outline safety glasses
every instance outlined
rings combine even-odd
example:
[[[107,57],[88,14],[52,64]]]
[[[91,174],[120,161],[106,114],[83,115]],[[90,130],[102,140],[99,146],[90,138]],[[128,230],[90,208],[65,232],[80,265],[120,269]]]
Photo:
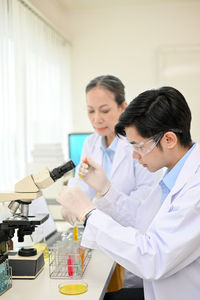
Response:
[[[162,132],[159,133],[149,138],[148,141],[144,142],[136,143],[132,144],[134,151],[143,156],[147,154],[153,150],[159,142],[163,136],[164,133]]]
[[[136,143],[132,144],[134,151],[143,156],[147,154],[153,150],[160,141],[163,136],[164,136],[165,132],[161,132],[149,138],[148,141],[144,142]],[[182,130],[178,129],[170,129],[167,131],[171,131],[175,133],[182,133]]]

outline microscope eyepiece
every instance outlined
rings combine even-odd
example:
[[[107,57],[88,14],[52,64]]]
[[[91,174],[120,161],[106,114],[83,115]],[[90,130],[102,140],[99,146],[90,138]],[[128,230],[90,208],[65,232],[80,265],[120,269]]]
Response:
[[[72,160],[71,160],[66,163],[58,167],[53,169],[50,173],[51,178],[55,181],[60,178],[66,173],[76,167]]]

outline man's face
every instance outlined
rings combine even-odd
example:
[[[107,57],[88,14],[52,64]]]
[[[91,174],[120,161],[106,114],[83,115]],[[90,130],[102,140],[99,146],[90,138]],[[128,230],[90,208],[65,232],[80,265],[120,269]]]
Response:
[[[127,139],[132,145],[134,149],[133,150],[133,158],[136,158],[140,164],[141,164],[151,172],[154,172],[160,169],[166,165],[165,162],[165,156],[163,150],[159,147],[157,147],[157,145],[153,139],[149,138],[143,138],[138,132],[135,126],[131,125],[133,126],[126,127],[125,130],[127,138]],[[157,139],[162,138],[158,135]]]

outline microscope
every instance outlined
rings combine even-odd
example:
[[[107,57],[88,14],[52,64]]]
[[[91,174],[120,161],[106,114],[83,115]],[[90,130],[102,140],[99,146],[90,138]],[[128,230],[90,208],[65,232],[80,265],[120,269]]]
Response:
[[[9,251],[16,229],[17,231],[18,242],[24,242],[24,235],[31,235],[34,231],[36,227],[45,222],[48,218],[49,214],[38,214],[34,216],[29,216],[29,206],[34,199],[36,199],[42,195],[41,190],[46,188],[53,184],[58,179],[62,177],[66,173],[76,167],[71,160],[66,163],[50,171],[46,168],[36,174],[30,175],[15,184],[15,191],[12,193],[0,193],[0,202],[11,202],[8,206],[13,216],[0,221],[0,262],[8,259],[9,264],[12,268],[12,278],[35,278],[43,268],[44,264],[44,260],[43,253],[37,253],[36,249],[32,247],[22,247],[17,253],[15,252]]]

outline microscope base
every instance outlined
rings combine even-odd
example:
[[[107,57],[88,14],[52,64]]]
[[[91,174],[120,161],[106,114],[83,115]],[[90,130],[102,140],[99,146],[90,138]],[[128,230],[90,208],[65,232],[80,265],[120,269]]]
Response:
[[[12,267],[12,279],[35,279],[42,270],[44,266],[44,256],[42,252],[38,252],[36,255],[27,257],[19,256],[17,252],[15,251],[10,251],[8,254],[9,265]]]

